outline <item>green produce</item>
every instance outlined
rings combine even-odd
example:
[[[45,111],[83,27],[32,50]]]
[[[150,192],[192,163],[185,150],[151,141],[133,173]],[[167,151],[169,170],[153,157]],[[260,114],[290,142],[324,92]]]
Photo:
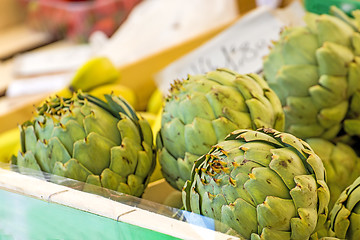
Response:
[[[356,140],[354,141],[360,142],[359,135],[360,137],[360,88],[358,88],[351,98],[349,110],[347,117],[344,122],[344,129],[346,133],[350,136],[357,136]]]
[[[261,129],[257,130],[237,130],[228,135],[225,140],[214,146],[209,152],[198,159],[194,166],[190,180],[186,182],[183,191],[183,203],[184,209],[213,218],[229,226],[244,238],[253,240],[262,239],[302,239],[317,238],[317,228],[325,223],[327,217],[330,194],[325,178],[325,169],[321,160],[312,150],[307,143],[288,133],[284,133],[271,129]]]
[[[79,92],[70,98],[56,97],[50,98],[37,108],[33,119],[24,123],[20,126],[21,138],[21,149],[16,158],[13,158],[13,163],[19,166],[20,172],[24,172],[28,168],[63,176],[136,196],[141,196],[149,181],[149,177],[155,166],[155,148],[153,144],[153,137],[149,122],[137,116],[133,109],[123,98],[113,95],[105,95],[106,102],[87,94]]]
[[[335,205],[330,213],[331,225],[331,229],[335,235],[337,237],[341,239],[354,240],[360,239],[360,176],[350,185],[342,192]]]
[[[332,209],[333,205],[340,195],[345,189],[348,186],[360,175],[360,160],[356,153],[352,147],[344,143],[339,142],[335,144],[331,142],[324,139],[316,138],[308,139],[306,141],[314,151],[322,160],[326,170],[327,179],[327,183],[329,187],[330,191],[330,200],[329,209]]]
[[[269,127],[282,130],[284,125],[284,116],[279,99],[262,78],[255,74],[241,75],[227,69],[220,69],[201,75],[188,76],[185,80],[174,82],[170,90],[170,95],[166,98],[162,113],[161,128],[157,135],[156,141],[161,168],[164,178],[175,188],[181,191],[186,180],[190,179],[191,170],[195,161],[219,141],[224,139],[227,134],[237,129],[256,129],[262,127]]]
[[[332,140],[343,131],[350,135],[360,135],[360,129],[360,49],[360,10],[354,11],[355,19],[350,18],[339,9],[332,5],[330,11],[333,15],[307,13],[305,17],[306,26],[290,27],[283,30],[278,41],[274,43],[269,55],[264,58],[264,77],[272,89],[276,92],[280,99],[284,109],[286,122],[285,131],[291,133],[300,138],[304,139],[316,137]]]

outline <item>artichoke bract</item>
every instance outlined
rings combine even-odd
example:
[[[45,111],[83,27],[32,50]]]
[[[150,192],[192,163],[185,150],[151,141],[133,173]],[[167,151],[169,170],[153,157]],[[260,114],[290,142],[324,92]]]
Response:
[[[185,210],[193,212],[213,218],[230,227],[246,239],[308,239],[312,236],[317,236],[316,230],[326,222],[330,194],[326,182],[325,169],[321,160],[312,150],[307,143],[288,133],[284,133],[271,129],[258,129],[257,131],[251,130],[237,130],[229,134],[224,141],[218,143],[206,154],[197,160],[192,171],[191,179],[187,181],[182,192],[183,196],[183,202]]]
[[[360,159],[357,155],[354,149],[350,146],[346,144],[341,142],[333,143],[327,140],[319,138],[313,138],[311,139],[307,139],[306,141],[323,162],[327,175],[327,183],[330,190],[330,200],[329,209],[333,209],[332,208],[335,202],[339,197],[342,192],[360,175]]]
[[[341,193],[340,197],[339,197],[330,213],[331,227],[332,232],[340,239],[356,240],[360,239],[360,181],[360,177],[359,177]]]
[[[284,126],[284,116],[279,99],[262,78],[256,74],[241,75],[228,69],[218,69],[204,74],[192,75],[181,81],[175,81],[172,85],[169,96],[166,97],[162,113],[161,128],[157,135],[156,145],[157,145],[159,161],[163,175],[168,182],[176,189],[181,190],[186,180],[190,179],[190,173],[194,163],[200,156],[208,152],[211,146],[224,139],[227,134],[237,129],[256,129],[262,127],[269,127],[282,130]]]
[[[308,12],[305,17],[306,26],[288,27],[281,32],[279,40],[274,43],[269,54],[264,59],[264,78],[279,97],[284,109],[286,122],[285,131],[303,139],[318,137],[333,140],[340,132],[345,131],[351,135],[360,134],[360,97],[359,93],[360,85],[360,24],[348,17],[338,8],[331,6],[331,15],[326,14],[318,15]],[[360,11],[356,11],[358,16]]]
[[[155,158],[155,149],[152,132],[149,124],[146,120],[138,117],[133,109],[123,98],[113,95],[105,95],[106,102],[90,95],[79,92],[70,98],[52,97],[36,108],[36,113],[32,120],[25,122],[20,126],[21,144],[21,150],[12,163],[18,165],[20,172],[29,168],[81,181],[136,196],[141,196],[148,183],[150,175],[154,169],[156,163]]]

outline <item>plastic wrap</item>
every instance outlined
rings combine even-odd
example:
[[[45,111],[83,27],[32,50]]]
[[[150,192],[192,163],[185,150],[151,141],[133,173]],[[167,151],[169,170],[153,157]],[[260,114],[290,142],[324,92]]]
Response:
[[[81,210],[85,214],[92,213],[103,217],[137,226],[141,229],[148,229],[171,236],[181,238],[185,238],[183,234],[188,234],[195,239],[203,238],[210,239],[237,239],[236,234],[233,230],[217,221],[210,218],[155,202],[147,199],[134,197],[129,195],[71,179],[29,169],[21,168],[15,165],[1,163],[0,180],[0,190],[4,190],[8,192],[14,192],[23,196],[43,200],[46,202],[58,205],[62,205],[69,208]],[[0,224],[0,235],[7,231],[6,235],[16,234],[17,228],[13,228],[13,231],[3,228],[5,224]],[[12,207],[15,216],[17,211],[23,203],[19,202],[19,204]],[[125,236],[131,236],[133,229],[126,233],[121,233]],[[161,191],[162,187],[153,188],[154,191]],[[134,212],[136,212],[145,219],[139,219]],[[185,229],[185,232],[177,232],[178,228]],[[7,222],[12,220],[4,218],[1,221]],[[146,191],[153,191],[150,185]],[[106,204],[98,206],[104,200]],[[78,201],[77,192],[81,196]],[[14,176],[19,179],[14,182]],[[169,229],[168,225],[176,229]],[[68,188],[76,191],[67,191]],[[122,213],[117,215],[117,210]],[[150,218],[150,223],[145,220]],[[13,215],[8,212],[7,216]],[[116,215],[110,216],[113,212]],[[136,219],[133,223],[131,219]],[[61,234],[56,236],[61,238]],[[155,218],[159,218],[158,222]],[[163,224],[159,225],[163,220]],[[49,227],[44,225],[45,228]]]

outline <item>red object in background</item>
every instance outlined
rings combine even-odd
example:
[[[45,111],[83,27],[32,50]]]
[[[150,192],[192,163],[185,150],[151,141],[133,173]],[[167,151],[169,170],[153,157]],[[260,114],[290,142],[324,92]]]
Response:
[[[115,21],[111,18],[103,18],[103,19],[97,22],[96,22],[91,31],[91,33],[97,31],[101,31],[107,35],[109,37],[111,36],[113,32],[117,29],[117,25]]]
[[[89,1],[89,0],[63,0],[67,2],[84,2],[84,1]],[[90,1],[91,1],[91,0]]]
[[[56,39],[66,38],[78,42],[86,42],[91,33],[95,31],[103,31],[106,35],[110,37],[126,18],[131,11],[141,0],[19,0],[24,4],[26,4],[28,16],[27,16],[29,25],[35,29],[48,32]]]

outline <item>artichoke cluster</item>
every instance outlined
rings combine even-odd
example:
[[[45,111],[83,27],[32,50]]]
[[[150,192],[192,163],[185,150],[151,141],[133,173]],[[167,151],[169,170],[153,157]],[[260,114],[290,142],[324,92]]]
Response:
[[[191,178],[186,184],[183,191],[183,198],[185,209],[197,213],[209,216],[226,224],[246,239],[309,239],[315,231],[319,222],[325,222],[330,195],[325,179],[325,169],[321,160],[305,142],[287,133],[282,133],[272,129],[259,129],[258,131],[250,130],[237,130],[228,135],[225,140],[217,144],[206,154],[199,158],[194,167]]]
[[[336,7],[332,6],[329,14],[318,15],[308,12],[304,18],[306,25],[304,26],[286,28],[280,33],[279,40],[275,42],[270,51],[269,55],[264,58],[264,78],[279,97],[285,114],[285,131],[305,140],[318,156],[322,159],[327,175],[327,182],[330,192],[330,199],[329,208],[331,212],[326,223],[319,228],[319,236],[343,239],[360,239],[360,224],[358,217],[360,202],[355,193],[359,182],[360,170],[359,147],[360,137],[360,10],[352,11],[352,18]]]
[[[327,183],[330,190],[330,200],[329,209],[331,209],[343,190],[353,182],[360,174],[360,160],[355,151],[352,147],[347,144],[340,142],[334,143],[328,140],[320,138],[313,138],[309,139],[306,139],[306,141],[314,151],[321,159],[323,163],[326,170],[327,179]]]
[[[263,127],[283,130],[284,124],[284,115],[278,97],[268,86],[264,79],[256,74],[241,75],[228,69],[218,69],[202,75],[189,75],[187,79],[174,82],[165,101],[162,115],[161,128],[158,134],[156,143],[158,151],[159,161],[164,178],[175,188],[181,191],[186,180],[190,179],[190,175],[194,162],[214,145],[225,138],[227,134],[237,129],[255,129]]]
[[[359,177],[342,192],[330,214],[331,226],[331,230],[332,234],[340,239],[360,239],[360,177]]]
[[[253,106],[247,104],[249,100],[257,102],[260,98],[255,84],[244,75],[221,69],[200,76],[190,76],[182,82],[175,82],[165,103],[163,112],[162,125],[157,138],[157,145],[161,167],[166,180],[177,189],[185,182],[182,191],[184,209],[216,219],[237,232],[243,239],[332,239],[341,238],[358,239],[360,232],[357,217],[360,201],[355,198],[345,215],[339,214],[339,201],[343,204],[343,190],[360,176],[360,160],[358,155],[360,108],[360,11],[354,13],[355,19],[349,17],[335,7],[331,7],[332,15],[319,15],[308,13],[305,18],[306,26],[290,27],[283,30],[278,40],[264,59],[264,84],[261,76],[256,75],[264,92],[274,91],[277,99],[272,101],[281,104],[282,111],[278,110],[278,105],[264,105],[273,107],[278,116],[285,115],[285,129],[263,120],[264,116],[272,116],[274,111],[270,108],[255,106],[260,118],[252,116]],[[210,98],[218,88],[225,89],[217,84],[207,88],[205,83],[198,84],[199,80],[224,83],[224,78],[213,78],[214,72],[225,71],[234,75],[226,78],[245,79],[241,85],[236,85],[244,100],[236,100],[237,93],[229,93],[230,97],[215,102]],[[226,115],[228,108],[236,110],[245,100],[245,108],[241,113],[249,113],[250,118],[237,118],[241,124],[235,123],[238,127],[224,138],[219,139],[214,122],[219,118],[216,112],[221,112],[221,116],[234,122]],[[201,150],[203,146],[209,150],[205,153]],[[224,128],[223,133],[233,128]],[[248,91],[243,95],[243,88]],[[351,219],[355,219],[351,226]],[[232,103],[228,105],[230,98]]]
[[[332,15],[319,15],[308,13],[305,18],[306,26],[285,28],[265,59],[263,76],[256,74],[240,74],[228,69],[221,68],[173,82],[169,94],[165,99],[161,116],[161,127],[156,136],[156,148],[153,142],[152,129],[147,121],[137,116],[135,110],[119,96],[105,95],[106,102],[80,91],[70,98],[54,97],[38,107],[34,119],[21,125],[21,151],[12,161],[19,166],[20,171],[30,168],[75,179],[137,196],[141,196],[149,181],[158,157],[163,176],[170,185],[182,193],[183,209],[218,220],[244,239],[360,239],[360,160],[359,156],[360,122],[360,10],[354,12],[354,18],[350,18],[335,7],[331,7]]]
[[[264,58],[264,76],[269,85],[279,97],[283,106],[286,121],[284,130],[302,139],[318,137],[331,140],[344,134],[352,136],[359,136],[360,132],[360,35],[360,10],[354,11],[355,20],[351,18],[333,5],[330,10],[332,15],[324,14],[320,15],[309,13],[305,16],[306,26],[290,27],[283,30],[278,41],[274,43],[269,55]]]
[[[70,98],[56,97],[51,97],[36,109],[36,113],[33,119],[24,123],[20,126],[21,140],[21,150],[11,163],[18,165],[20,172],[28,168],[74,179],[136,196],[141,196],[149,181],[149,178],[155,167],[155,152],[151,127],[147,121],[138,117],[132,107],[121,97],[113,95],[105,95],[106,102],[84,93],[78,92]]]

